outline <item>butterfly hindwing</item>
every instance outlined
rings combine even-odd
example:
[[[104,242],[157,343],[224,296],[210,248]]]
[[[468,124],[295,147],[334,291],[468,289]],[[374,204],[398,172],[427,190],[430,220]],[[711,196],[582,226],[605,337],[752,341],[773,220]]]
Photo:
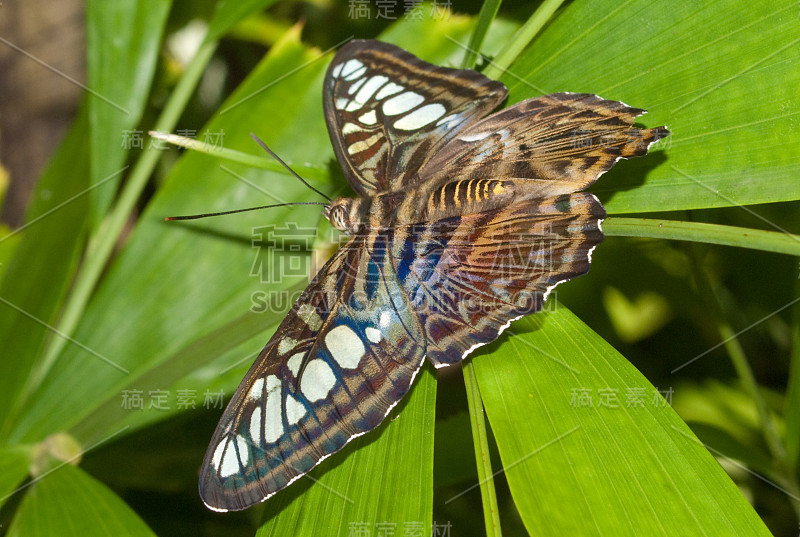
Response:
[[[326,74],[323,99],[327,125],[337,158],[354,190],[361,195],[399,189],[416,181],[416,171],[444,144],[461,130],[496,107],[508,93],[503,85],[471,70],[459,70],[440,67],[424,62],[395,46],[373,41],[354,40],[341,48],[334,58]]]
[[[394,257],[401,263],[404,286],[413,309],[419,311],[427,340],[427,357],[438,367],[459,362],[478,346],[492,341],[515,319],[540,310],[550,291],[558,284],[588,272],[592,250],[604,239],[599,224],[606,215],[599,201],[590,193],[576,193],[544,199],[538,204],[520,203],[499,210],[448,218],[408,229],[398,229],[394,232],[404,238],[395,245]]]
[[[384,263],[386,248],[384,237],[352,238],[323,268],[289,313],[254,364],[228,405],[207,451],[200,483],[201,497],[210,508],[223,511],[243,509],[267,498],[297,479],[352,439],[376,427],[408,390],[424,358],[425,344],[418,318],[405,302],[405,296],[399,289],[390,263]]]

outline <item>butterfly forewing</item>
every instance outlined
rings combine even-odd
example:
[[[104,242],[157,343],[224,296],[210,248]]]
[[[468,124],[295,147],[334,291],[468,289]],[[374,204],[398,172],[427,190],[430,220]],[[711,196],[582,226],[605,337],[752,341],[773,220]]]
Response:
[[[408,390],[424,358],[425,344],[418,317],[408,305],[390,263],[385,263],[386,245],[384,236],[352,238],[323,268],[280,326],[251,369],[228,405],[207,451],[200,483],[201,497],[210,508],[223,511],[242,509],[266,499],[298,478],[355,437],[376,427]]]
[[[337,157],[352,188],[362,196],[399,189],[416,180],[416,172],[445,143],[471,122],[493,110],[508,94],[503,85],[471,70],[457,70],[431,65],[392,45],[371,41],[354,40],[342,47],[333,60],[326,75],[323,99],[327,125]]]
[[[646,155],[649,145],[670,134],[665,128],[641,129],[633,127],[634,119],[646,111],[588,94],[557,93],[523,101],[479,121],[461,132],[430,160],[419,173],[423,181],[442,182],[456,174],[460,179],[475,178],[522,178],[537,182],[542,197],[579,191],[589,186],[620,159]]]

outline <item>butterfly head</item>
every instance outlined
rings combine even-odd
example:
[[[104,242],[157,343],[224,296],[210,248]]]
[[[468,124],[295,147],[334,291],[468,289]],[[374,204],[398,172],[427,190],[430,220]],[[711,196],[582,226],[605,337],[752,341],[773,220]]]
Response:
[[[334,227],[350,235],[357,234],[362,224],[362,200],[350,198],[338,198],[325,208],[325,216]]]

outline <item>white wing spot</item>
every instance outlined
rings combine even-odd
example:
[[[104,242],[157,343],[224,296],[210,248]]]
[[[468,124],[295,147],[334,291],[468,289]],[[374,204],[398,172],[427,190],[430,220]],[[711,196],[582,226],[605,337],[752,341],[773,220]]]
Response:
[[[308,304],[302,304],[298,309],[298,316],[308,325],[310,329],[316,332],[322,327],[322,320],[316,308]]]
[[[371,110],[358,118],[358,121],[366,125],[373,125],[377,123],[377,116],[375,110]]]
[[[378,343],[382,338],[382,333],[377,329],[373,327],[367,327],[365,330],[365,334],[370,341],[374,343]]]
[[[366,73],[367,69],[366,67],[361,67],[361,68],[350,74],[346,76],[344,76],[344,80],[351,81],[363,76]]]
[[[306,356],[304,352],[294,354],[287,362],[287,366],[295,377],[298,375],[302,362],[303,357]]]
[[[483,133],[479,133],[471,135],[459,137],[460,140],[466,142],[471,142],[483,140],[491,134],[491,132],[487,132]]]
[[[381,75],[370,77],[355,97],[355,100],[361,103],[362,105],[368,101],[376,91],[388,81],[388,78]]]
[[[361,132],[364,130],[356,124],[350,122],[346,122],[342,128],[342,134],[346,135],[357,132]]]
[[[220,476],[224,478],[232,475],[240,471],[239,461],[233,443],[229,440],[225,441],[226,447],[219,471]]]
[[[435,103],[423,106],[407,115],[402,117],[393,124],[394,128],[402,130],[412,130],[419,129],[427,125],[441,117],[446,111],[445,107],[438,103]]]
[[[219,468],[225,446],[227,443],[227,439],[222,439],[224,440],[220,441],[212,457],[212,465],[215,470],[219,471]]]
[[[333,78],[337,78],[339,77],[343,67],[343,63],[341,63],[334,67],[334,68],[332,72],[332,76]]]
[[[280,382],[278,380],[277,389],[269,391],[264,409],[265,416],[264,431],[264,440],[268,443],[274,443],[284,432],[281,414],[281,397]],[[274,377],[277,381],[277,377],[269,376],[267,382],[269,390],[269,378]]]
[[[325,343],[332,356],[341,367],[351,369],[357,367],[366,350],[361,339],[351,328],[346,325],[339,325],[328,332],[325,337]]]
[[[287,421],[289,425],[294,425],[300,421],[306,413],[306,407],[289,394],[285,401],[285,409]]]
[[[259,378],[254,382],[249,394],[249,399],[256,401],[260,399],[262,395],[264,382],[264,378]]]
[[[249,430],[250,436],[252,440],[255,444],[260,445],[262,441],[262,434],[261,421],[262,415],[260,406],[256,406],[251,415],[250,426]]]
[[[375,98],[379,100],[404,90],[405,88],[392,82],[383,87],[377,94]]]
[[[353,83],[348,89],[347,93],[351,95],[357,91],[365,82],[366,80],[365,78],[361,78],[361,79]]]
[[[359,141],[354,143],[349,146],[347,150],[348,154],[352,155],[368,149],[377,142],[383,138],[383,133],[377,133],[372,136],[364,140]]]
[[[339,74],[342,76],[346,76],[352,73],[363,66],[361,62],[355,59],[351,59],[343,64]]]
[[[345,107],[345,111],[349,112],[353,112],[361,108],[362,104],[357,101],[353,100]]]
[[[298,343],[298,341],[294,339],[289,337],[285,337],[279,342],[278,347],[278,352],[282,355],[286,354],[294,348]]]
[[[279,390],[281,386],[281,382],[276,375],[269,375],[266,380],[266,384],[267,392],[270,393],[277,389]]]
[[[337,98],[335,102],[335,109],[340,110],[344,109],[348,102],[348,99],[344,98]]]
[[[424,101],[424,97],[418,93],[407,91],[384,102],[382,107],[384,115],[395,115],[409,111]]]
[[[389,326],[391,319],[391,313],[387,311],[385,311],[381,313],[381,314],[379,322],[381,328],[386,328]]]
[[[447,124],[456,120],[460,117],[459,116],[458,114],[451,114],[442,118],[437,122],[437,126],[439,126]]]
[[[332,369],[324,360],[318,359],[313,359],[308,363],[300,380],[300,389],[304,396],[311,402],[316,402],[326,397],[334,386],[336,382],[336,378]]]

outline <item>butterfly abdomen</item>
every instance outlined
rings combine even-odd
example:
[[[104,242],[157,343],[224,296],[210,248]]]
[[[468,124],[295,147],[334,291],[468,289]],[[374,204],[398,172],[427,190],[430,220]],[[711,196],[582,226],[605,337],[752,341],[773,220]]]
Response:
[[[505,205],[513,199],[514,191],[514,185],[512,181],[488,179],[469,179],[452,181],[432,191],[428,198],[426,206],[426,218],[431,219],[485,211]]]

